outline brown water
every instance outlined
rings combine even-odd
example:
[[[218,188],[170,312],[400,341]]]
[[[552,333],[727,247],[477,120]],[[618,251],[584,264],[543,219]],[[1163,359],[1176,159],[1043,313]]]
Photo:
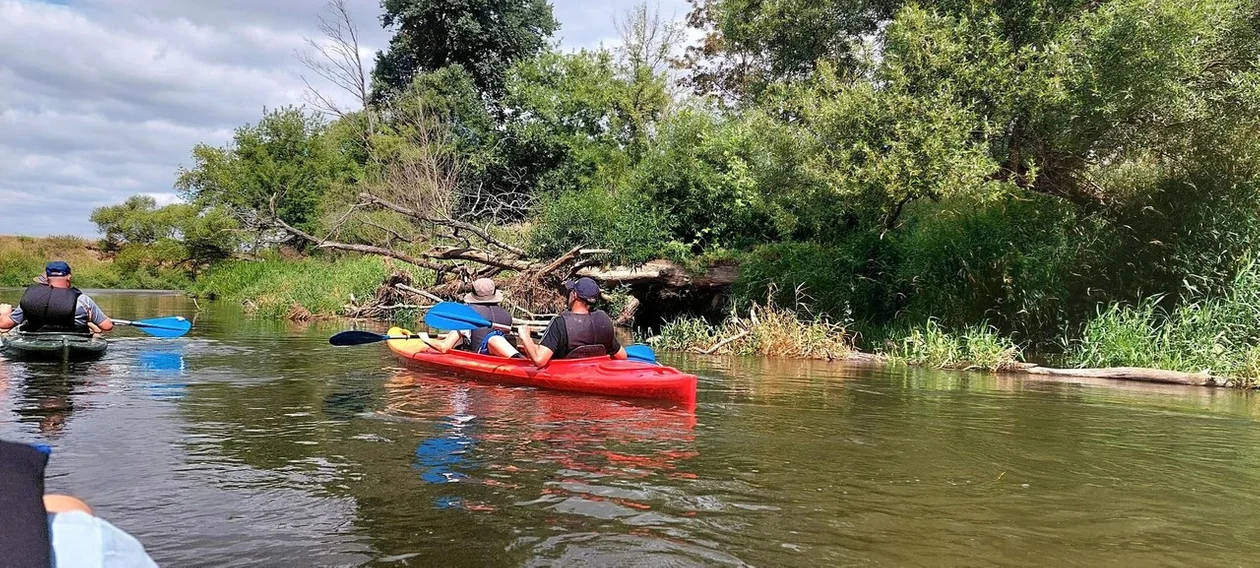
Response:
[[[765,360],[662,358],[701,376],[700,403],[694,413],[616,400],[492,386],[403,367],[380,345],[333,349],[325,339],[344,324],[299,325],[249,319],[233,306],[204,305],[201,313],[178,295],[99,294],[96,300],[118,318],[182,314],[197,322],[189,337],[173,341],[120,339],[100,361],[73,367],[0,361],[0,437],[53,445],[48,490],[82,496],[102,515],[140,538],[160,564],[174,566],[448,565],[452,566],[981,565],[1251,565],[1260,554],[1260,427],[1255,396],[1227,390],[1067,384],[982,375]]]

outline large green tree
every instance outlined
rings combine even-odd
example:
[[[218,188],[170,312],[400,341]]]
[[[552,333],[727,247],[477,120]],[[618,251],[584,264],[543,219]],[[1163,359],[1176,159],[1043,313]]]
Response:
[[[378,52],[373,74],[375,96],[378,101],[391,99],[406,89],[418,73],[437,70],[457,63],[470,73],[479,91],[493,98],[502,92],[506,72],[516,62],[530,57],[546,48],[548,39],[558,26],[547,0],[382,0],[382,24],[394,33],[387,51]]]
[[[690,71],[689,82],[698,93],[715,93],[730,100],[743,100],[754,98],[771,83],[808,79],[820,60],[845,68],[852,68],[861,64],[863,43],[902,4],[901,0],[689,0],[692,6],[688,19],[690,25],[702,31],[704,35],[700,43],[688,49],[685,62]]]
[[[223,206],[248,215],[268,216],[273,202],[276,214],[291,224],[306,229],[313,229],[318,221],[321,199],[333,184],[353,182],[360,168],[334,139],[324,135],[326,126],[317,116],[300,109],[285,108],[266,112],[257,124],[243,126],[237,129],[230,144],[220,148],[202,144],[193,149],[194,166],[179,171],[176,186],[187,200],[201,207]]]

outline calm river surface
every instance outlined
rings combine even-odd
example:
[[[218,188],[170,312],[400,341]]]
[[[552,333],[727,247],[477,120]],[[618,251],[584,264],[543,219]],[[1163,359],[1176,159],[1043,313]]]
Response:
[[[0,361],[0,438],[52,444],[48,489],[83,497],[101,515],[140,538],[159,563],[171,566],[539,566],[1100,565],[1253,565],[1260,554],[1260,407],[1254,395],[1226,390],[1061,384],[1007,377],[785,361],[664,357],[665,362],[701,375],[700,402],[694,413],[630,402],[481,384],[402,366],[383,345],[333,349],[325,340],[346,323],[301,325],[252,319],[233,306],[203,305],[203,312],[176,295],[101,293],[94,295],[105,310],[122,319],[180,314],[196,321],[187,338],[158,342],[123,328],[104,360],[70,367]],[[13,302],[17,292],[0,290],[0,300]]]

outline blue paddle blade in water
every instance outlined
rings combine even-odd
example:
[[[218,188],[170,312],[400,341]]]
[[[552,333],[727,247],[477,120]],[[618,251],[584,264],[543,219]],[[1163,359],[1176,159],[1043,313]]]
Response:
[[[629,359],[654,364],[658,364],[654,351],[648,345],[642,344],[634,344],[625,347],[626,352]]]
[[[388,335],[364,331],[354,330],[349,330],[338,333],[329,338],[329,344],[336,346],[348,346],[361,345],[383,341],[389,339]]]
[[[492,322],[482,317],[466,305],[453,302],[443,302],[430,307],[426,314],[425,323],[430,327],[442,330],[469,330],[477,328],[490,326]]]
[[[173,316],[169,317],[155,318],[150,319],[126,322],[125,324],[138,328],[150,335],[161,338],[174,338],[182,336],[190,330],[192,325],[189,321],[181,316]]]

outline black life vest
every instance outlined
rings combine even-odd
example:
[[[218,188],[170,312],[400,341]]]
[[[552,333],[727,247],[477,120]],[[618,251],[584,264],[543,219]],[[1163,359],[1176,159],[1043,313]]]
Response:
[[[49,457],[28,445],[4,441],[0,441],[0,528],[0,565],[7,566],[51,567],[51,546],[48,517],[43,504],[44,484],[44,471]]]
[[[602,354],[589,348],[593,346],[603,346],[605,355],[614,353],[616,344],[613,323],[608,315],[602,310],[598,310],[585,314],[576,314],[568,311],[558,314],[565,324],[567,339],[567,348],[560,358],[576,358],[597,356]]]
[[[86,325],[77,325],[76,320],[78,302],[81,292],[75,288],[56,288],[43,284],[38,284],[27,288],[20,302],[24,320],[22,331],[27,332],[71,332],[86,333],[90,331]]]
[[[490,304],[467,304],[482,317],[492,322],[510,327],[512,323],[512,318],[511,313],[499,306]],[[468,350],[473,352],[477,352],[485,341],[488,335],[495,330],[493,327],[480,327],[470,331]]]

